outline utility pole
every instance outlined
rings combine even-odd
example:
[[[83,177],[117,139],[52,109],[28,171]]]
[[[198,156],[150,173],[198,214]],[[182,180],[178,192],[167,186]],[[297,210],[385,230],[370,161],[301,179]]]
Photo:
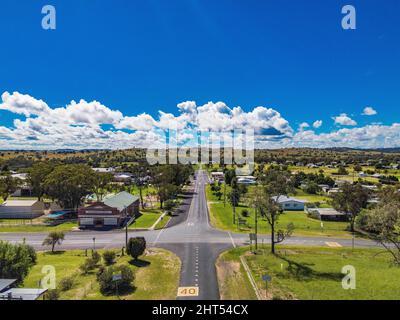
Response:
[[[125,216],[125,221],[126,219],[125,224],[125,248],[127,248],[128,244],[128,219],[127,208],[128,207],[124,206]]]
[[[255,250],[258,250],[258,235],[257,237],[258,229],[258,211],[256,206],[255,208]]]

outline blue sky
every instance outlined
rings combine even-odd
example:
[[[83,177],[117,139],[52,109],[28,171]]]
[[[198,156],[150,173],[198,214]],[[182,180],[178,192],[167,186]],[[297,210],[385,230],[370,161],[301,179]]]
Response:
[[[370,0],[354,1],[319,0],[297,1],[192,0],[100,1],[16,1],[2,0],[0,6],[0,30],[2,41],[0,53],[0,92],[16,92],[44,100],[50,108],[66,107],[73,100],[98,101],[112,110],[118,110],[125,116],[135,116],[144,112],[157,120],[159,110],[179,116],[177,104],[186,101],[196,101],[198,107],[210,101],[222,101],[231,108],[239,105],[244,112],[251,112],[257,105],[275,109],[296,132],[300,123],[307,122],[311,128],[314,121],[321,120],[323,124],[318,128],[313,128],[315,134],[328,134],[344,127],[331,119],[344,113],[358,124],[353,128],[361,128],[375,123],[388,126],[400,121],[400,47],[399,0]],[[57,11],[57,29],[49,32],[41,28],[41,7],[46,4],[53,4]],[[357,11],[357,30],[343,30],[341,26],[341,8],[346,4],[353,4]],[[0,126],[13,129],[15,119],[26,120],[27,116],[17,112],[6,111],[8,107],[3,105],[0,115]],[[362,111],[368,105],[378,112],[372,116],[361,116]],[[100,127],[105,130],[107,123],[100,123]]]

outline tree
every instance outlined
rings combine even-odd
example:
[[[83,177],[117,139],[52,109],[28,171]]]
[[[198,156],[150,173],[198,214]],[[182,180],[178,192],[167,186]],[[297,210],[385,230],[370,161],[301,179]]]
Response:
[[[55,167],[53,171],[45,178],[45,185],[47,190],[47,194],[54,199],[57,199],[60,204],[65,208],[75,210],[81,204],[82,198],[91,193],[95,190],[95,176],[93,171],[89,166],[78,164],[74,164],[72,165],[63,165]]]
[[[276,230],[278,221],[280,216],[283,212],[282,208],[279,203],[279,199],[281,196],[285,196],[294,191],[294,187],[293,186],[294,182],[289,171],[273,168],[269,168],[266,173],[261,179],[262,184],[261,188],[257,188],[254,197],[253,202],[256,212],[256,216],[259,214],[266,219],[271,228],[271,253],[275,254],[275,245],[282,242],[293,233],[294,227],[292,223],[288,224],[286,230],[280,229]]]
[[[321,191],[321,188],[316,183],[311,181],[312,182],[308,182],[303,189],[306,193],[311,194],[316,194]]]
[[[28,273],[30,269],[36,262],[36,254],[33,248],[28,245],[24,244],[13,244],[4,241],[0,241],[0,278],[7,279],[17,279],[17,284],[21,284]]]
[[[348,172],[344,166],[339,166],[337,174],[340,175],[348,175]]]
[[[136,237],[134,238],[130,238],[128,242],[127,251],[127,253],[131,255],[134,259],[135,260],[137,260],[139,256],[143,254],[145,252],[146,246],[146,242],[144,237]]]
[[[51,252],[54,253],[54,249],[56,244],[61,245],[61,244],[65,237],[65,235],[63,232],[59,231],[53,231],[48,234],[48,235],[44,240],[42,244],[44,246],[51,246]]]
[[[240,194],[236,178],[233,178],[231,181],[231,191],[229,194],[229,201],[232,207],[233,213],[233,224],[237,223],[236,222],[236,208],[239,204],[240,200]]]
[[[111,173],[107,173],[95,172],[93,176],[94,177],[93,182],[94,182],[93,187],[94,192],[98,201],[102,201],[104,196],[107,192],[108,187],[110,183],[111,183],[113,179],[113,175]]]
[[[350,221],[350,231],[354,233],[354,225],[356,217],[360,213],[362,209],[366,207],[368,203],[369,195],[368,191],[363,188],[361,184],[355,184],[345,183],[336,194],[333,195],[332,200],[333,207],[340,212],[346,213],[349,217]]]
[[[47,176],[51,173],[54,168],[55,167],[51,164],[47,162],[36,162],[30,169],[28,173],[28,181],[32,188],[33,194],[37,196],[39,201],[43,198],[42,197],[46,194],[46,188],[45,181]]]
[[[21,186],[22,182],[19,178],[14,178],[10,175],[6,175],[4,176],[0,176],[0,197],[2,197],[4,201],[8,199],[8,197],[12,194]]]
[[[366,211],[363,217],[365,220],[364,230],[368,232],[370,238],[378,242],[392,255],[394,263],[400,266],[400,203],[398,202],[392,201],[388,203],[383,203],[374,209]]]

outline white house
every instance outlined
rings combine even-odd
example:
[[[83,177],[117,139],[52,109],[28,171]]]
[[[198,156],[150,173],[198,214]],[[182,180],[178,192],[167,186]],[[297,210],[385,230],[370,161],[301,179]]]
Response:
[[[282,196],[279,197],[279,198],[275,196],[276,197],[272,197],[272,199],[278,202],[281,206],[283,210],[288,211],[304,211],[306,201],[290,197]]]
[[[222,172],[211,172],[211,178],[213,182],[224,182],[224,173]]]
[[[30,219],[38,217],[44,214],[44,212],[46,209],[44,202],[36,200],[6,200],[0,207],[0,219]]]
[[[256,184],[256,177],[252,176],[237,176],[237,183],[240,184]]]

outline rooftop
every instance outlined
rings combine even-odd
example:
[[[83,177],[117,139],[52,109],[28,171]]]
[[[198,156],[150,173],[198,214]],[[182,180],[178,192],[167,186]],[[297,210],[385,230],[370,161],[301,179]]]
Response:
[[[26,206],[31,206],[37,202],[39,201],[36,199],[29,200],[29,199],[27,200],[6,200],[1,206],[15,207]]]
[[[304,200],[291,197],[284,196],[280,196],[278,200],[278,203],[281,203],[289,201],[294,201],[304,203],[308,202]],[[279,197],[274,196],[274,197],[271,198],[275,200]]]
[[[131,194],[127,192],[123,191],[111,197],[106,198],[103,202],[106,205],[113,208],[117,208],[120,212],[121,211],[135,202],[139,200],[139,196],[134,196]]]
[[[16,282],[16,279],[0,279],[0,292],[1,292],[6,289],[12,285]]]

